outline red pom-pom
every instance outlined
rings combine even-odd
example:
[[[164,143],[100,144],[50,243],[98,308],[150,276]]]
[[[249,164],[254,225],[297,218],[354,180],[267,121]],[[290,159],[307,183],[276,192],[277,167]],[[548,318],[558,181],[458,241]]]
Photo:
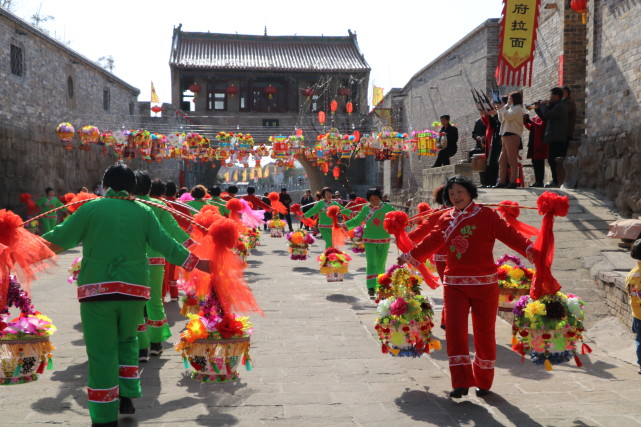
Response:
[[[221,245],[226,248],[230,249],[234,248],[239,237],[238,224],[233,220],[228,218],[222,217],[218,220],[213,222],[209,229],[209,234],[217,245]]]
[[[340,211],[340,207],[336,205],[333,205],[329,207],[326,212],[327,216],[333,219],[335,219],[337,218]]]
[[[545,215],[549,213],[553,214],[554,216],[558,216],[563,217],[567,215],[569,208],[569,200],[568,196],[561,196],[556,193],[547,191],[540,195],[537,201],[538,210],[541,215]]]
[[[504,217],[509,216],[516,218],[520,215],[520,208],[517,202],[508,200],[500,201],[500,206],[496,210],[504,216]]]
[[[17,232],[18,228],[22,225],[22,219],[17,215],[11,211],[2,209],[4,210],[0,210],[0,244],[7,246],[9,246],[13,243],[17,236]]]
[[[424,202],[420,202],[417,207],[419,213],[423,213],[429,211],[431,208],[429,204]]]
[[[357,205],[359,205],[367,203],[367,200],[361,197],[357,197],[354,201]]]
[[[209,229],[212,224],[217,220],[221,218],[218,207],[213,205],[204,205],[199,213],[193,216],[194,221],[205,228]]]
[[[384,224],[384,228],[387,232],[391,234],[396,235],[405,229],[409,222],[408,216],[405,212],[397,211],[393,211],[385,214]]]
[[[60,197],[61,201],[65,204],[69,203],[73,200],[76,195],[75,193],[66,193],[65,195]]]
[[[239,212],[241,211],[243,206],[242,205],[241,201],[238,199],[233,198],[226,202],[226,208],[232,212]]]
[[[70,200],[66,202],[69,203],[73,203],[78,202],[78,204],[68,206],[67,208],[70,212],[74,213],[78,208],[84,204],[79,202],[86,202],[90,200],[98,198],[98,196],[92,193],[82,192],[76,195]]]
[[[22,193],[20,196],[20,202],[25,203],[27,203],[27,201],[32,199],[31,195],[28,193]]]
[[[268,195],[268,199],[273,202],[274,201],[279,201],[279,194],[275,192],[270,192]]]
[[[291,204],[290,211],[295,215],[302,215],[303,213],[301,210],[301,205],[297,203],[296,203],[292,205]]]

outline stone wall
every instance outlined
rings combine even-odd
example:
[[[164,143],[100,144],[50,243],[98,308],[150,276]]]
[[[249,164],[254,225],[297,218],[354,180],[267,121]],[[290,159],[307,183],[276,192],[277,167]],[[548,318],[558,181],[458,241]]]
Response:
[[[641,95],[641,47],[639,40],[641,13],[641,2],[628,0],[593,0],[589,2],[590,17],[587,29],[588,38],[585,136],[580,148],[581,184],[601,191],[608,199],[615,200],[617,209],[624,215],[638,216],[641,211],[641,188],[638,183],[641,178],[641,166],[637,160],[641,152],[641,127],[639,123]]]
[[[103,156],[100,147],[92,146],[90,152],[71,151],[67,153],[55,134],[56,126],[61,122],[71,122],[77,129],[90,124],[100,127],[106,122],[118,127],[123,123],[136,122],[136,101],[139,91],[79,54],[27,24],[0,8],[0,98],[2,105],[0,113],[0,208],[16,209],[19,203],[19,195],[25,191],[35,196],[42,195],[46,186],[54,187],[58,193],[75,192],[81,186],[91,187],[99,182],[106,167],[116,159],[111,155]],[[14,65],[19,64],[20,72],[12,67],[12,45],[14,53],[20,51],[22,56]]]
[[[596,287],[603,291],[604,299],[609,313],[614,316],[625,325],[631,325],[633,317],[629,301],[629,296],[626,290],[625,283],[625,277],[617,272],[605,271],[597,274],[595,278]]]

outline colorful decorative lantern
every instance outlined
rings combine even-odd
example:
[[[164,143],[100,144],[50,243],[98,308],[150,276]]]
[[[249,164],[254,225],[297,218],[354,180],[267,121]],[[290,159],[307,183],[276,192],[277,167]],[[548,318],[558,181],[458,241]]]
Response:
[[[570,4],[571,8],[576,12],[582,14],[582,23],[585,25],[587,22],[587,12],[588,4],[587,0],[572,0]]]
[[[151,111],[155,113],[160,113],[162,111],[162,107],[160,106],[153,106],[152,108],[151,106]]]
[[[195,97],[202,91],[202,86],[195,82],[191,84],[188,89],[193,93],[194,93]]]
[[[71,145],[75,132],[74,126],[69,123],[65,122],[58,125],[56,130],[58,137],[61,142],[65,143],[65,150],[69,151],[73,150],[73,146]]]
[[[308,101],[315,93],[315,91],[313,88],[307,87],[308,88],[301,89],[301,91],[302,95],[306,97]]]
[[[98,128],[94,126],[89,125],[84,127],[79,131],[78,131],[81,142],[79,149],[82,150],[89,151],[90,149],[88,145],[90,143],[98,143],[100,139],[100,132]]]
[[[346,97],[350,95],[351,94],[351,90],[349,88],[345,87],[340,87],[338,90],[338,94],[339,96]]]
[[[336,100],[332,100],[330,104],[330,109],[332,114],[335,114],[336,110],[337,110],[338,104]]]
[[[239,88],[233,84],[230,84],[225,90],[226,94],[230,95],[232,97],[237,94],[239,93]]]
[[[350,115],[352,114],[353,110],[353,104],[350,100],[350,102],[347,102],[345,106],[347,114]]]
[[[280,135],[278,136],[274,136],[270,137],[270,142],[272,142],[272,153],[271,157],[274,159],[281,160],[281,161],[287,157],[289,153],[287,139],[285,136]]]
[[[263,90],[264,93],[267,94],[269,99],[272,99],[273,97],[277,92],[277,88],[273,86],[271,84],[266,87]]]
[[[321,111],[319,111],[318,116],[318,120],[321,125],[324,125],[326,118],[325,112]]]

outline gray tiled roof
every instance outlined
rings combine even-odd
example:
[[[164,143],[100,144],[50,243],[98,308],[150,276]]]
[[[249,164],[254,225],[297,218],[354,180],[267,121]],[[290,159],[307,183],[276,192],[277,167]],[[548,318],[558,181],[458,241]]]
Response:
[[[365,72],[371,69],[359,51],[355,36],[339,37],[283,36],[254,36],[187,32],[177,31],[174,36],[170,61],[171,66],[199,69],[263,70],[278,71],[322,71]]]

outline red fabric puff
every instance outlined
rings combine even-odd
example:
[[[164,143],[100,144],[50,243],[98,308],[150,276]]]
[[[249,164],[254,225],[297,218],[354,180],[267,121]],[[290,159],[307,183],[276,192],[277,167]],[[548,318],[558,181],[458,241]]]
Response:
[[[361,197],[358,197],[353,201],[358,205],[366,204],[367,202],[367,200]]]
[[[82,192],[76,195],[69,201],[66,203],[76,203],[68,206],[67,207],[68,210],[73,213],[81,206],[86,202],[90,200],[98,198],[98,196],[92,193]]]
[[[530,238],[538,234],[539,230],[537,228],[522,222],[517,219],[520,214],[520,208],[518,203],[508,200],[503,200],[497,208],[497,210],[502,216],[508,224],[514,228],[521,234],[527,238]]]
[[[294,204],[290,206],[290,212],[297,216],[299,215],[303,215],[303,213],[301,209],[301,205],[297,203]]]
[[[346,236],[344,230],[341,229],[338,222],[338,215],[340,212],[341,207],[336,205],[332,205],[327,208],[326,215],[332,219],[332,247],[338,248],[344,245]]]
[[[230,212],[230,213],[229,217],[234,220],[238,222],[240,222],[240,211],[241,211],[243,207],[241,201],[238,199],[233,198],[226,202],[226,207]]]
[[[30,216],[34,216],[38,214],[39,213],[39,209],[37,205],[32,199],[31,195],[28,193],[24,193],[20,195],[20,202],[26,204],[27,210],[27,214]]]
[[[275,192],[272,192],[268,194],[268,199],[270,200],[272,209],[281,214],[286,214],[287,212],[287,208],[280,201],[279,194]]]
[[[418,204],[417,209],[418,209],[418,213],[423,213],[427,212],[432,209],[431,208],[429,204],[425,202],[422,202]]]

